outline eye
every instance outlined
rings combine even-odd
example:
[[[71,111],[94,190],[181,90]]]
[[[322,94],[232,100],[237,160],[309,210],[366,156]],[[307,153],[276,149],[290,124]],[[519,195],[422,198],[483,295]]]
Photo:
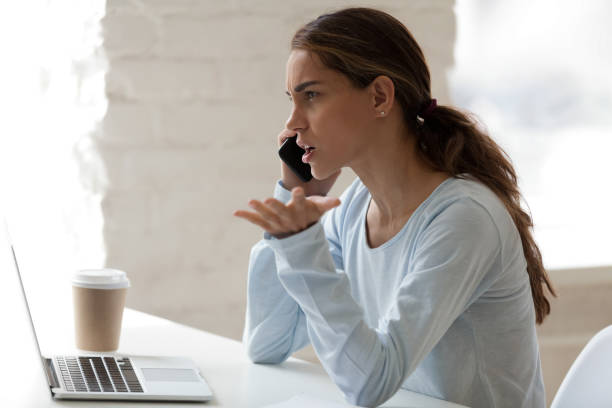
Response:
[[[318,97],[318,92],[314,91],[306,91],[305,94],[305,98],[310,101],[316,97],[317,95]]]

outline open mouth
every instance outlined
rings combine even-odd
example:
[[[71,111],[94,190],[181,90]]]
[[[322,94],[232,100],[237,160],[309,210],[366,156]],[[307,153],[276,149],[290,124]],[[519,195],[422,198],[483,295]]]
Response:
[[[315,149],[315,147],[307,146],[305,146],[305,152],[302,157],[302,162],[307,163],[309,163],[312,159],[313,152]]]

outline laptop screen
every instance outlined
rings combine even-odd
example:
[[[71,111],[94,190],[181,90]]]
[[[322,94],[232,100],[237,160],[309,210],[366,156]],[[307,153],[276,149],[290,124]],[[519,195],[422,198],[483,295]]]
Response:
[[[29,309],[26,296],[13,249],[7,230],[6,225],[1,225],[0,230],[0,265],[2,277],[0,296],[2,300],[0,307],[4,308],[6,312],[2,320],[3,331],[7,336],[3,341],[4,352],[8,354],[13,353],[17,350],[25,351],[26,355],[14,356],[21,365],[29,365],[33,368],[33,364],[41,364],[42,372],[37,369],[38,375],[33,376],[31,370],[18,370],[17,373],[27,373],[27,382],[44,380],[44,384],[48,387],[45,373],[44,362],[36,335]],[[15,348],[11,347],[12,340],[19,343],[14,344]],[[17,378],[11,378],[10,383],[16,382]],[[17,372],[12,372],[13,377]],[[8,364],[2,364],[6,368]]]

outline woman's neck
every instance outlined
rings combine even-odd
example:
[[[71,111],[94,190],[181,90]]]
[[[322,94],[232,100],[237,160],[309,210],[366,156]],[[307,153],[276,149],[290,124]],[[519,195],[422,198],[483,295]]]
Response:
[[[365,149],[366,153],[355,163],[351,167],[368,189],[372,197],[369,212],[369,218],[381,226],[392,225],[397,222],[403,223],[412,213],[449,175],[445,173],[434,171],[421,159],[417,151],[415,138],[410,136],[397,134],[398,135],[387,135],[387,140],[381,140]]]

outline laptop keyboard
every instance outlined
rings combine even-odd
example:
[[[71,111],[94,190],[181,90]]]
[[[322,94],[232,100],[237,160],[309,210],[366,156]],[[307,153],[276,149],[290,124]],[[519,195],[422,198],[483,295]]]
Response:
[[[88,356],[78,357],[67,357],[61,356],[56,359],[66,390],[70,392],[135,392],[142,393],[143,389],[136,375],[131,362],[129,358],[99,357]]]

